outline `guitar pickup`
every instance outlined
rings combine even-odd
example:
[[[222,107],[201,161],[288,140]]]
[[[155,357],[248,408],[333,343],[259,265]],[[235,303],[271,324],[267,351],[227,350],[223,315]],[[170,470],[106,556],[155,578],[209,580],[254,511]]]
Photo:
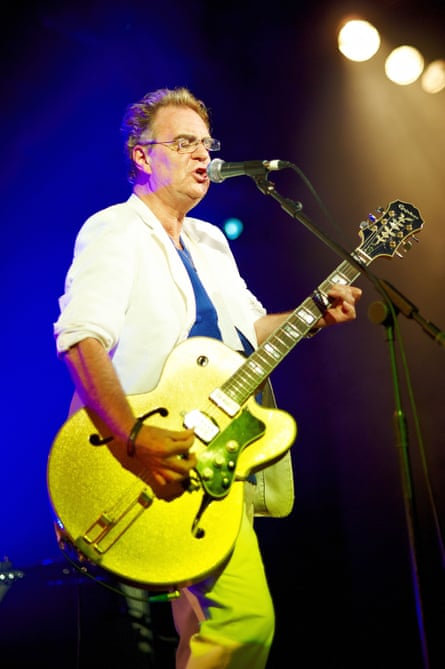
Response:
[[[230,417],[234,417],[238,413],[240,409],[240,405],[229,397],[228,395],[221,390],[221,388],[216,388],[210,395],[210,399]]]
[[[189,429],[193,429],[197,437],[207,444],[214,439],[219,432],[219,427],[207,416],[199,410],[195,409],[185,414],[183,422],[185,427]]]

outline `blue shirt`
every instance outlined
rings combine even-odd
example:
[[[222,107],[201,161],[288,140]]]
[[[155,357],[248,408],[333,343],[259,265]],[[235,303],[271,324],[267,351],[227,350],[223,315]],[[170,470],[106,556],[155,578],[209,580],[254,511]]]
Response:
[[[189,333],[189,337],[198,336],[204,336],[222,340],[221,333],[218,326],[216,310],[207,293],[201,281],[194,265],[191,257],[184,245],[181,245],[184,247],[176,249],[190,277],[195,295],[196,303],[196,319]],[[245,354],[249,356],[253,348],[244,335],[238,329],[237,331],[243,344]],[[254,474],[247,476],[247,480],[254,484],[256,483],[256,478]]]

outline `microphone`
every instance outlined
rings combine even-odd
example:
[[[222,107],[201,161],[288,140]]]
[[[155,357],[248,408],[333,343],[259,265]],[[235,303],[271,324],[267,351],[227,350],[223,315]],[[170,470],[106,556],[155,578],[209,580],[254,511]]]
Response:
[[[239,176],[252,176],[250,177],[260,176],[270,171],[275,171],[284,169],[290,166],[290,162],[278,160],[264,161],[228,162],[221,159],[216,158],[211,161],[207,168],[207,173],[211,182],[216,183],[221,183],[227,178]]]

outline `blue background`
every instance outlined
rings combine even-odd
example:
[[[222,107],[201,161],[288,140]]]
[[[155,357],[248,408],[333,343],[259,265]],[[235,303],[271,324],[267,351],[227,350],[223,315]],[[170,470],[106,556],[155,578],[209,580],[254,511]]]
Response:
[[[435,96],[425,94],[418,83],[400,88],[383,79],[383,60],[390,46],[408,42],[422,49],[428,60],[445,57],[445,11],[441,2],[342,3],[338,2],[280,3],[264,8],[253,2],[97,2],[22,2],[5,9],[2,42],[1,148],[2,292],[2,428],[0,553],[23,571],[60,559],[52,528],[45,478],[48,451],[65,417],[72,391],[67,372],[55,355],[52,327],[77,231],[88,214],[129,196],[118,128],[126,105],[157,87],[185,85],[206,101],[212,113],[213,135],[222,140],[221,158],[230,161],[280,158],[298,164],[331,214],[325,218],[310,188],[292,171],[272,175],[279,191],[303,203],[305,213],[321,230],[350,251],[360,245],[359,222],[397,198],[415,204],[425,222],[417,245],[402,259],[378,259],[371,269],[391,282],[415,304],[424,318],[445,329],[444,276],[445,90]],[[401,472],[393,425],[394,398],[386,331],[368,320],[367,307],[381,297],[362,275],[357,282],[364,290],[357,321],[301,343],[272,375],[279,406],[295,415],[300,433],[292,449],[296,483],[296,504],[290,518],[257,522],[277,609],[277,651],[316,658],[311,666],[343,667],[365,649],[371,666],[393,667],[402,657],[415,668],[421,665]],[[445,510],[444,397],[444,352],[413,320],[398,316],[407,370],[412,383],[412,397],[401,372],[415,492],[419,572],[432,653],[437,667],[444,658],[440,632],[444,624],[443,559],[440,534]],[[194,213],[221,226],[230,215],[242,219],[245,232],[231,244],[247,282],[271,312],[295,307],[340,263],[339,257],[244,176],[214,186]],[[335,28],[348,10],[359,7],[386,38],[374,62],[363,64],[346,62],[335,49]],[[327,635],[331,650],[316,645]]]

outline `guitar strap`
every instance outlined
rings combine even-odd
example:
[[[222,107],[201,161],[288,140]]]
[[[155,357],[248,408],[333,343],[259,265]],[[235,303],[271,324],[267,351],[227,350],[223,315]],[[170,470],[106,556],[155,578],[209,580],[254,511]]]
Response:
[[[255,516],[284,517],[289,515],[293,507],[294,499],[294,486],[292,464],[290,451],[287,451],[277,462],[247,478],[256,484],[254,499],[254,512]],[[276,408],[277,406],[271,381],[269,377],[255,397],[256,401],[263,406]],[[243,352],[247,357],[255,350],[241,331],[237,331],[244,348]]]
[[[291,513],[294,503],[294,481],[291,454],[289,449],[278,461],[264,469],[256,473],[256,485],[254,501],[254,508],[255,516],[278,517],[286,517]],[[261,403],[264,406],[273,408],[277,406],[272,385],[269,378],[263,388]]]

